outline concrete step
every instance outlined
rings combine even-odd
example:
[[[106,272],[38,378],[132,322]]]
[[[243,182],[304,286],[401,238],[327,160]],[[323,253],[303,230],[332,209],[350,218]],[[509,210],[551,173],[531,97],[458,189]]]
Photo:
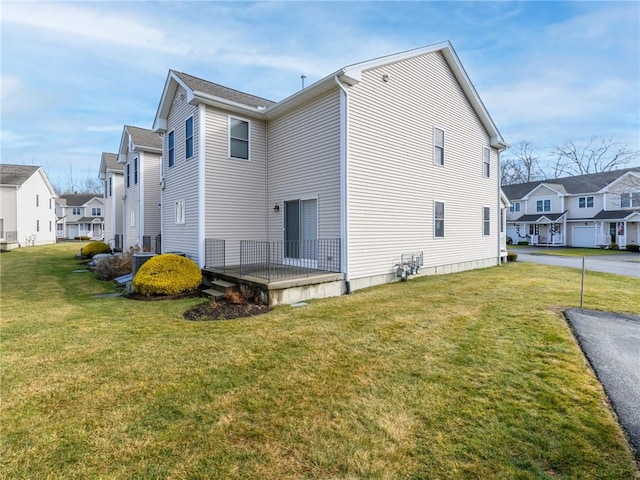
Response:
[[[228,291],[233,290],[236,288],[236,284],[223,280],[217,279],[213,281],[212,280],[211,285],[212,289],[225,293]]]
[[[202,294],[206,296],[215,300],[222,299],[225,295],[225,293],[212,289],[204,289],[206,290],[202,290]]]

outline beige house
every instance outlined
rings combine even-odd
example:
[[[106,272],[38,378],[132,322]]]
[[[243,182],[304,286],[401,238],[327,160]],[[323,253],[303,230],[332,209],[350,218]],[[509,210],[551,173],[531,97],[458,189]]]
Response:
[[[9,250],[19,247],[37,245],[51,244],[56,242],[56,232],[55,227],[56,221],[55,206],[56,194],[42,168],[38,166],[4,164],[0,164],[0,250]]]
[[[231,89],[179,72],[169,71],[153,128],[163,135],[162,190],[163,251],[181,250],[203,267],[219,268],[239,265],[242,276],[250,265],[268,265],[270,279],[273,265],[333,272],[339,275],[339,293],[399,279],[406,273],[419,274],[444,273],[497,265],[504,254],[504,209],[508,201],[500,196],[499,154],[506,146],[449,42],[346,66],[277,103]]]
[[[59,239],[73,239],[84,238],[92,240],[102,240],[104,237],[104,205],[103,200],[100,196],[93,194],[64,194],[59,196],[55,204],[57,220],[56,231],[56,237]]]
[[[638,245],[640,240],[640,167],[626,169],[504,186],[503,190],[511,202],[507,219],[507,233],[514,243],[525,241],[533,245],[549,245],[583,247],[591,247],[608,246],[614,243],[623,248],[629,245]]]
[[[113,153],[102,152],[99,173],[99,177],[104,185],[103,199],[104,209],[104,240],[110,245],[112,249],[122,249],[123,237],[123,214],[122,197],[124,194],[124,174],[123,165],[118,163],[118,155]]]
[[[136,248],[151,252],[155,251],[161,230],[160,188],[161,174],[162,140],[159,135],[147,129],[131,126],[124,126],[118,156],[118,163],[123,167],[122,214],[122,231],[123,239],[121,248],[125,249]]]

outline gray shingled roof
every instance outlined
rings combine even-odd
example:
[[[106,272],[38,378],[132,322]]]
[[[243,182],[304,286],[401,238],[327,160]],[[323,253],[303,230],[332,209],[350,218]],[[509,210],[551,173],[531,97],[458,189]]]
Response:
[[[171,71],[186,84],[190,88],[195,91],[199,91],[205,93],[228,100],[256,108],[261,106],[268,107],[276,103],[270,100],[242,92],[214,83],[180,72],[173,70]]]
[[[107,170],[123,171],[123,165],[118,163],[118,155],[113,153],[103,152],[101,158],[105,165]]]
[[[66,205],[72,207],[81,206],[88,202],[92,199],[97,197],[98,198],[102,197],[98,194],[63,194],[65,195],[60,195],[60,199],[66,200]]]
[[[568,194],[595,193],[630,171],[640,173],[640,166],[630,168],[598,173],[554,179],[545,180],[513,185],[503,186],[502,189],[506,196],[511,200],[517,200],[522,198],[538,186],[544,183],[562,186]]]
[[[39,166],[22,165],[4,164],[0,164],[0,184],[5,185],[21,185],[28,179],[38,170]]]
[[[535,222],[542,218],[546,218],[551,221],[555,221],[565,215],[569,211],[565,211],[560,213],[549,213],[551,212],[543,213],[529,214],[523,215],[517,219],[513,220],[510,220],[510,222]]]
[[[124,129],[125,128],[131,137],[134,144],[138,147],[145,147],[160,150],[162,149],[162,140],[160,136],[156,133],[151,130],[133,126],[125,125]]]
[[[593,217],[596,220],[621,220],[634,213],[640,213],[638,210],[615,210],[611,211],[601,210],[597,215]]]

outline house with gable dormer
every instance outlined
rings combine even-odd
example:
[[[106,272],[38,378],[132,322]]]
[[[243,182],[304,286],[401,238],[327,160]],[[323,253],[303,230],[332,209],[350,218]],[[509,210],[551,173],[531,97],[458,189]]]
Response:
[[[161,175],[162,139],[158,134],[143,128],[125,125],[123,129],[118,155],[118,163],[123,167],[122,220],[122,248],[126,250],[131,249],[139,249],[149,252],[155,252],[160,241],[161,224],[160,187]]]
[[[123,242],[123,202],[122,197],[124,193],[124,178],[123,165],[118,162],[118,155],[113,153],[102,152],[98,178],[103,182],[104,224],[104,239],[110,246],[113,249],[121,250]]]
[[[39,166],[25,165],[0,164],[0,250],[10,250],[18,247],[51,244],[56,242],[56,232],[55,227],[56,221],[55,208],[56,194],[43,169]]]
[[[638,245],[640,240],[640,166],[626,169],[504,186],[503,190],[511,203],[507,216],[507,234],[514,242],[525,241],[533,245],[567,246],[595,248],[609,246],[613,243],[624,249],[627,245]]]
[[[223,270],[239,265],[239,274],[272,279],[277,266],[337,273],[335,294],[401,279],[408,268],[411,274],[444,273],[497,265],[506,254],[504,212],[507,201],[500,195],[499,154],[507,146],[484,106],[449,41],[344,67],[277,103],[176,71],[169,72],[152,129],[163,135],[162,190],[163,251],[180,250],[204,268]],[[328,296],[319,286],[310,295]],[[262,265],[260,274],[250,266]]]

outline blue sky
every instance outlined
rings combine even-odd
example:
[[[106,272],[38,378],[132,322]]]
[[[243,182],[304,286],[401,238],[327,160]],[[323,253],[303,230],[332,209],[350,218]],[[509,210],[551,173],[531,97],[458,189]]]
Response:
[[[450,40],[503,137],[512,145],[525,139],[537,146],[540,154],[550,151],[550,145],[593,135],[614,135],[640,151],[640,2],[146,2],[3,2],[1,13],[1,162],[42,165],[54,183],[64,184],[71,171],[75,180],[97,176],[101,152],[118,150],[123,124],[151,128],[169,67],[278,102],[300,89],[300,74],[306,74],[308,85],[346,65],[401,51]]]

